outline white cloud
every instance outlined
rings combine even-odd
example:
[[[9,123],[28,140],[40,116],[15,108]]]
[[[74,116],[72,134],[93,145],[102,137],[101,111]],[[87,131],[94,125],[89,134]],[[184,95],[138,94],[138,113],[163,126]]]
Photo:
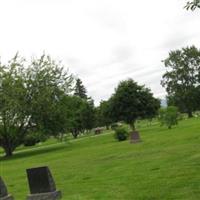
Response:
[[[120,80],[131,78],[151,88],[155,96],[165,96],[165,91],[160,85],[161,77],[165,70],[161,61],[167,57],[169,51],[174,49],[183,47],[187,45],[195,45],[200,48],[200,30],[199,26],[200,12],[190,12],[183,9],[186,1],[182,0],[161,0],[147,1],[125,0],[28,0],[9,0],[0,2],[0,22],[1,26],[0,39],[1,48],[0,53],[1,57],[5,60],[13,56],[16,51],[27,57],[34,55],[39,55],[44,51],[50,54],[55,58],[63,61],[66,67],[72,72],[80,77],[87,88],[89,95],[93,97],[97,103],[102,99],[109,98]]]

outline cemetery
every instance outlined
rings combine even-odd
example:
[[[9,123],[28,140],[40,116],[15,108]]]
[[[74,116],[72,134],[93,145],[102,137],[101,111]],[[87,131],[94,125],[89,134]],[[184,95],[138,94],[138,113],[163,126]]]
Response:
[[[9,200],[13,197],[17,200],[32,199],[38,195],[34,194],[41,191],[51,195],[58,195],[59,199],[62,192],[62,199],[109,199],[113,198],[120,199],[146,199],[150,198],[165,199],[185,199],[198,200],[200,187],[199,182],[200,177],[199,172],[199,166],[200,118],[193,118],[180,121],[179,125],[167,130],[165,127],[160,127],[159,123],[153,122],[151,126],[142,121],[139,126],[140,134],[140,142],[131,144],[129,140],[119,142],[113,138],[113,131],[105,131],[98,135],[93,135],[75,140],[71,140],[67,142],[48,141],[41,145],[37,145],[26,149],[20,148],[15,153],[12,158],[1,157],[1,175],[7,188],[7,193],[3,192],[5,197],[9,193]],[[29,171],[30,175],[28,180],[26,170],[32,168],[36,168],[48,165],[49,169],[45,168],[41,168],[41,176],[38,180],[34,171]]]
[[[0,200],[200,200],[200,48],[199,44],[200,38],[200,0],[137,1],[111,0],[107,1],[81,0],[45,0],[41,1],[31,0],[9,0],[0,2],[0,22],[2,30],[0,36],[0,196]]]

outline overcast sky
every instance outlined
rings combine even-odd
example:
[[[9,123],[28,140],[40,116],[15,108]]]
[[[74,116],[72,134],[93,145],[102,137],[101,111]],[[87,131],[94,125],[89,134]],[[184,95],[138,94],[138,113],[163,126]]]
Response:
[[[183,10],[186,0],[145,0],[141,1],[137,0],[6,0],[0,2],[0,55],[3,61],[11,58],[18,50],[22,56],[29,58],[34,55],[41,55],[44,51],[49,54],[54,58],[62,61],[65,66],[74,74],[81,78],[88,91],[88,95],[94,98],[96,105],[102,99],[108,99],[120,81],[128,78],[132,78],[140,84],[144,84],[151,89],[156,97],[165,97],[165,91],[160,85],[161,76],[165,71],[164,64],[160,61],[167,57],[169,51],[189,45],[194,45],[200,48],[200,9],[194,12]]]

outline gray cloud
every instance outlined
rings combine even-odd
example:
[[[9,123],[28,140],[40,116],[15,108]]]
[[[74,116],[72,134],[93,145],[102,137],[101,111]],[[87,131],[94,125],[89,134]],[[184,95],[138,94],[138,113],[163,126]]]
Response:
[[[133,48],[129,45],[120,45],[122,46],[118,46],[113,49],[113,59],[111,63],[120,62],[126,61],[127,60],[133,56]]]

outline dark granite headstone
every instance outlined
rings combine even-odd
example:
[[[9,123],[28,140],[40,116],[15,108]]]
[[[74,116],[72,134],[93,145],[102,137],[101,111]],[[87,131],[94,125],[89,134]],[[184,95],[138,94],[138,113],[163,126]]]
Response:
[[[136,143],[141,141],[140,138],[139,132],[135,131],[131,133],[130,136],[130,142],[132,143]]]
[[[0,200],[13,200],[13,197],[12,196],[8,194],[6,185],[5,184],[1,176],[0,178]]]
[[[39,168],[35,168],[27,169],[27,173],[30,191],[31,194],[30,195],[29,194],[27,199],[30,200],[56,200],[61,198],[61,192],[56,190],[56,187],[52,176],[50,171],[48,167],[37,167]]]

